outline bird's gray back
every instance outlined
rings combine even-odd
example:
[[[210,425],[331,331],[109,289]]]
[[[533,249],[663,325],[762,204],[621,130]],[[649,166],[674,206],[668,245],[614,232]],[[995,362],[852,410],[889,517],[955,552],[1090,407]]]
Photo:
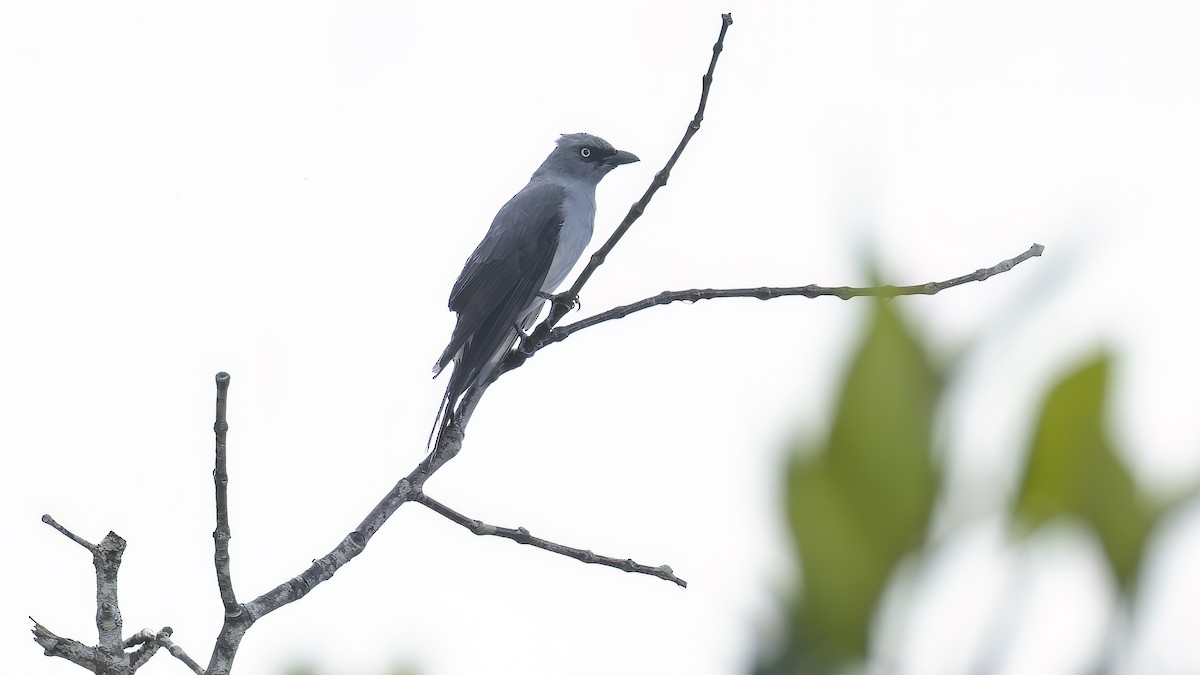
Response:
[[[567,190],[553,181],[532,181],[516,194],[498,211],[486,235],[468,259],[451,292],[449,306],[451,310],[460,313],[478,303],[481,309],[493,306],[483,297],[491,295],[498,300],[497,291],[518,283],[520,277],[537,272],[537,258],[546,257],[555,247],[538,246],[548,241],[552,244],[564,222],[563,205],[567,198]],[[535,286],[532,293],[540,289]]]
[[[491,357],[495,346],[511,342],[506,336],[523,316],[541,289],[552,264],[564,218],[562,209],[567,190],[553,181],[532,181],[505,204],[496,215],[487,234],[468,259],[450,294],[449,308],[460,315],[450,342],[434,367],[436,373],[461,353],[469,367],[459,366],[452,377],[452,384],[462,376],[464,383],[474,382]]]

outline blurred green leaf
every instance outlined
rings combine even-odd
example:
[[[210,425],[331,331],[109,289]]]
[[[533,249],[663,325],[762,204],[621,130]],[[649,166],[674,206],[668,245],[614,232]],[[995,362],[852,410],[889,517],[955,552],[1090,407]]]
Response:
[[[765,673],[825,672],[865,656],[871,616],[894,566],[908,552],[921,547],[939,478],[931,459],[931,425],[941,380],[924,349],[889,302],[876,302],[866,335],[853,359],[844,382],[830,436],[825,445],[799,448],[789,467],[787,479],[788,514],[803,573],[803,591],[792,611],[791,639],[779,661],[759,671]]]
[[[1015,509],[1018,522],[1031,529],[1059,516],[1077,517],[1095,530],[1118,577],[1127,587],[1134,577],[1144,542],[1156,518],[1156,511],[1150,499],[1139,491],[1131,475],[1115,453],[1104,426],[1105,406],[1110,359],[1102,354],[1068,375],[1052,388],[1045,402],[1035,431]]]

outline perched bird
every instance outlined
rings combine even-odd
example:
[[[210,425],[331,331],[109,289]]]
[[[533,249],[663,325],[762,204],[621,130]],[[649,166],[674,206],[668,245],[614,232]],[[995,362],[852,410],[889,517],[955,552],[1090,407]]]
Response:
[[[586,133],[561,135],[553,151],[533,174],[528,184],[500,209],[483,239],[468,258],[449,296],[449,309],[457,313],[457,323],[447,346],[432,368],[435,379],[452,360],[455,364],[433,429],[439,435],[453,419],[458,400],[472,387],[484,384],[521,333],[529,331],[545,302],[579,259],[592,236],[596,204],[596,187],[603,177],[619,165],[640,161],[635,154],[617,150],[603,139]]]

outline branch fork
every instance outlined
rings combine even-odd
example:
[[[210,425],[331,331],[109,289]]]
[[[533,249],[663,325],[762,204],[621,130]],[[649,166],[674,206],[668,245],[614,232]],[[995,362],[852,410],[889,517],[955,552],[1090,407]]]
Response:
[[[122,620],[117,590],[118,572],[126,546],[125,540],[111,531],[98,544],[94,544],[73,533],[47,514],[42,516],[42,521],[91,553],[96,574],[96,623],[99,639],[96,645],[86,645],[79,641],[58,636],[45,626],[32,618],[34,639],[44,650],[46,655],[60,657],[100,675],[132,675],[160,649],[165,647],[170,654],[181,661],[195,673],[203,675],[205,671],[171,640],[172,628],[165,627],[159,631],[143,630],[127,638],[122,638]]]

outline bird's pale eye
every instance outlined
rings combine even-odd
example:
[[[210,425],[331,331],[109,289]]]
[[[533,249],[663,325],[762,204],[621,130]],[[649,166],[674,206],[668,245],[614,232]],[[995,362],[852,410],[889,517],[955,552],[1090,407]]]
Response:
[[[580,155],[585,158],[591,157],[592,152],[590,148],[585,147],[580,150]]]

